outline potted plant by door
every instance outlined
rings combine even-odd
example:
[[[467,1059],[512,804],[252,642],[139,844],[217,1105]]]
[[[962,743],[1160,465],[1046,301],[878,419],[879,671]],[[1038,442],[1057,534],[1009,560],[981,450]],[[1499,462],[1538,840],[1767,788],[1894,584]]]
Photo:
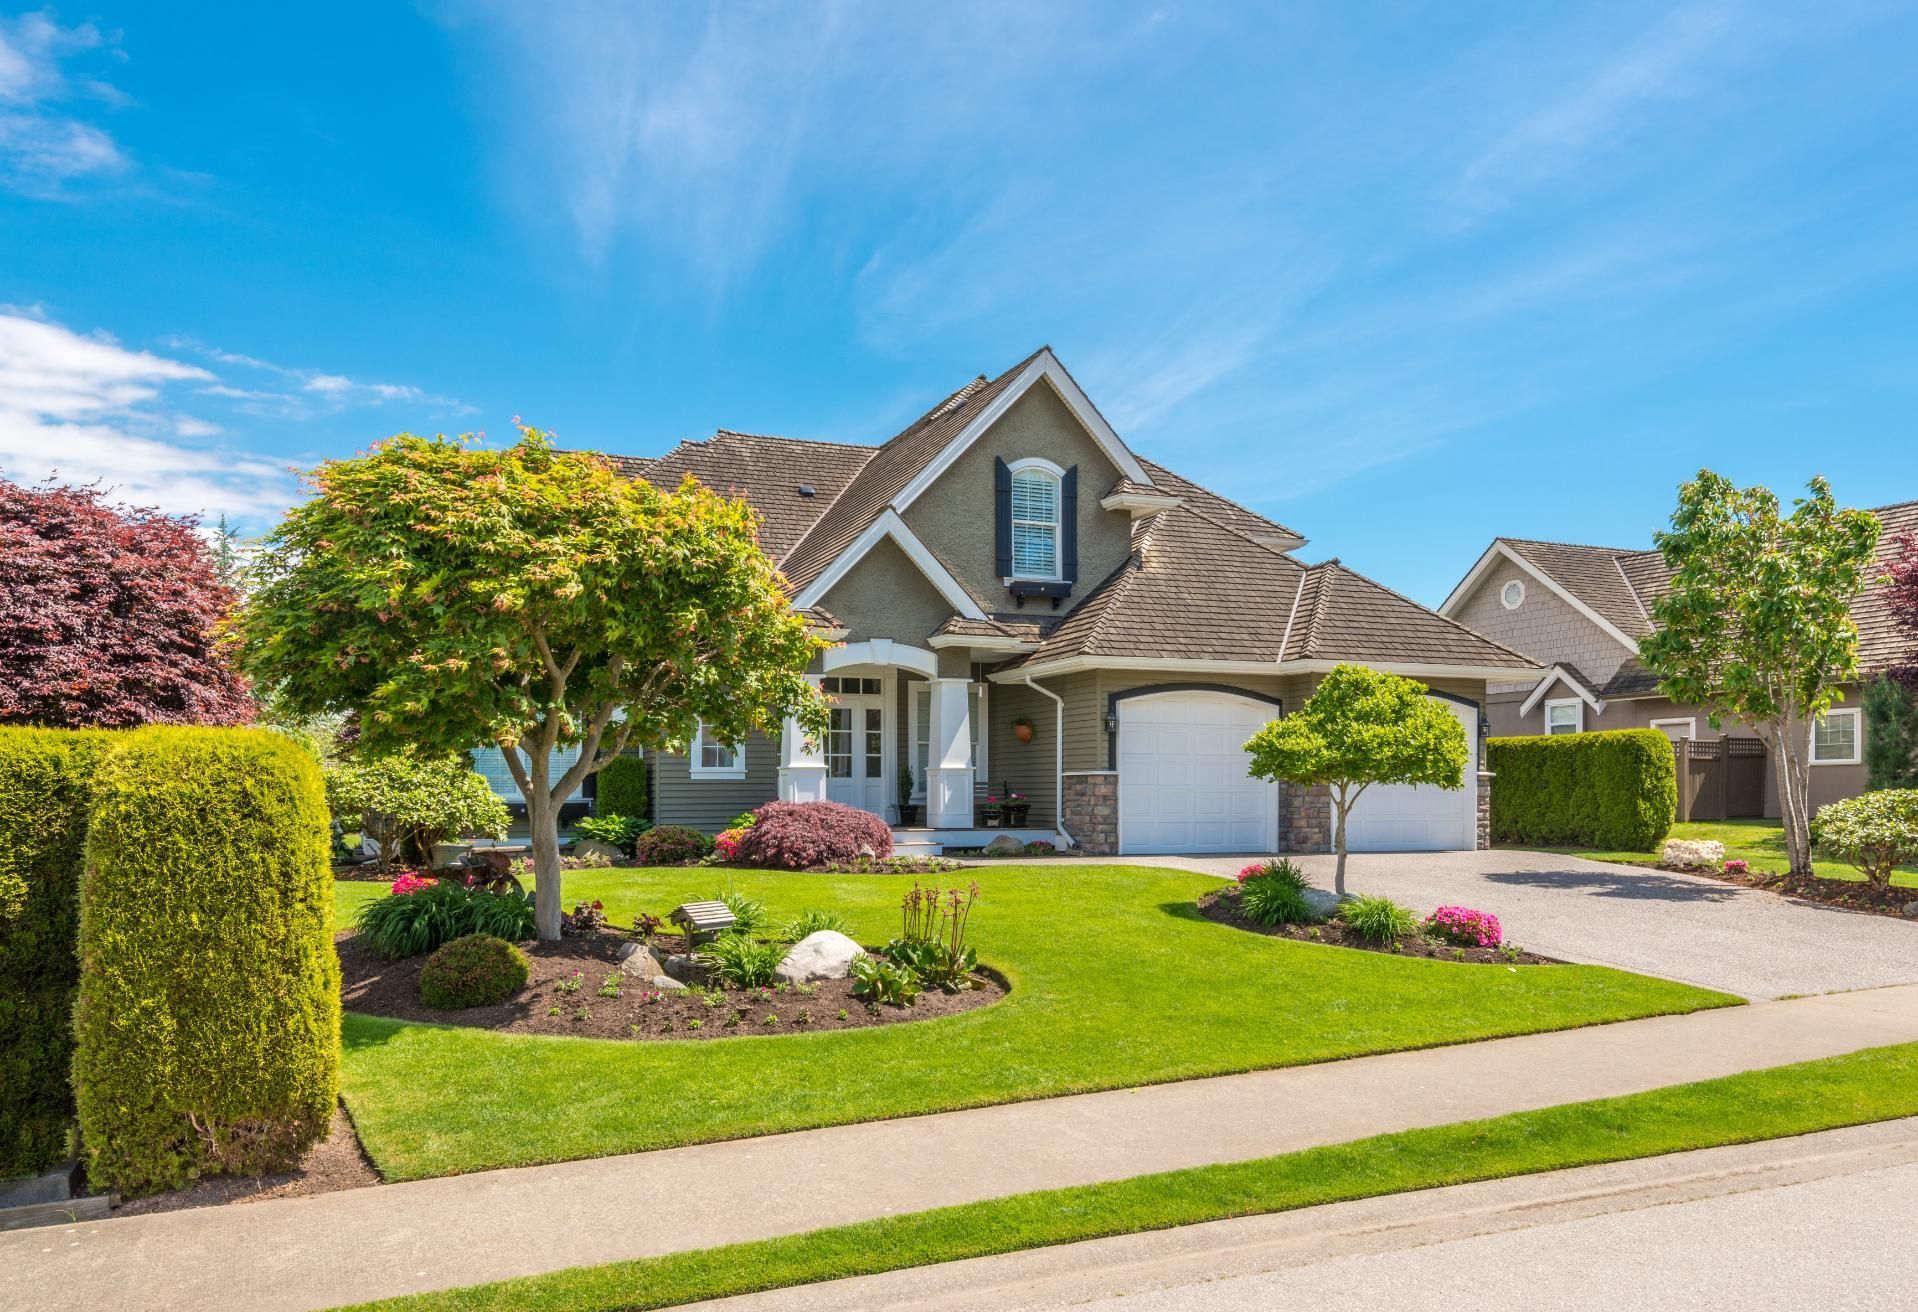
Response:
[[[1006,790],[1003,804],[1004,824],[1011,829],[1026,826],[1030,804],[1023,794],[1014,791],[1008,786]]]
[[[1001,824],[1002,803],[996,795],[989,793],[978,806],[980,823],[985,827],[997,827]]]
[[[1011,728],[1016,739],[1023,745],[1032,743],[1034,734],[1034,726],[1032,720],[1026,717],[1018,717],[1011,722]]]
[[[910,767],[901,765],[898,778],[898,800],[897,805],[900,825],[909,827],[919,824],[920,806],[911,801],[913,790],[913,779]]]

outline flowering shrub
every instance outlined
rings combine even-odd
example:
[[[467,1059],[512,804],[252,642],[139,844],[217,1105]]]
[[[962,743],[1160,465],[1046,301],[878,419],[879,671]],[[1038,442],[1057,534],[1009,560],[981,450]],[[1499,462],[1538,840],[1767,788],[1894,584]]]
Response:
[[[1456,945],[1495,948],[1502,942],[1502,930],[1499,920],[1492,914],[1460,906],[1441,906],[1423,923],[1427,933]]]
[[[1811,825],[1814,844],[1824,853],[1848,861],[1860,871],[1875,889],[1888,889],[1896,868],[1918,859],[1918,789],[1882,789],[1825,806],[1818,811]]]
[[[740,842],[745,830],[738,828],[724,830],[714,838],[714,853],[720,861],[730,862],[738,859]]]
[[[665,865],[682,864],[699,859],[713,849],[713,840],[698,831],[683,826],[667,825],[655,828],[640,836],[635,842],[635,856],[641,863],[649,865]]]
[[[867,856],[884,859],[892,854],[892,836],[888,824],[869,812],[832,802],[788,803],[774,801],[758,809],[756,823],[738,837],[737,859],[753,865],[792,869],[808,869]]]
[[[402,873],[392,884],[390,890],[393,895],[409,895],[419,891],[436,887],[439,881],[435,878],[423,876],[411,871]]]
[[[1727,873],[1743,875],[1748,874],[1750,868],[1747,861],[1740,859],[1728,859],[1724,864],[1724,869]]]
[[[1260,876],[1265,870],[1265,862],[1254,862],[1246,865],[1239,870],[1236,877],[1238,883],[1243,884],[1248,880]]]

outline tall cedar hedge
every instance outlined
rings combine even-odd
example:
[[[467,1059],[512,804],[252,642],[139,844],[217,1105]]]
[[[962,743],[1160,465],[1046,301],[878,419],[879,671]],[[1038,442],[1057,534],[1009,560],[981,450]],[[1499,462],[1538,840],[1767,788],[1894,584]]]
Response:
[[[1675,755],[1671,741],[1657,730],[1624,730],[1561,735],[1494,738],[1488,742],[1488,763],[1495,776],[1491,793],[1491,826],[1493,841],[1538,845],[1587,846],[1610,850],[1654,851],[1671,828],[1677,804]]]
[[[647,764],[641,755],[627,754],[615,758],[600,769],[596,786],[595,809],[598,814],[650,818]]]
[[[325,796],[317,765],[287,737],[263,730],[149,727],[126,734],[96,775],[80,919],[81,986],[75,1016],[74,1086],[92,1182],[131,1194],[178,1186],[203,1173],[265,1173],[289,1168],[325,1133],[337,1099],[340,1016]]]
[[[78,894],[92,778],[114,736],[102,731],[0,727],[0,1178],[45,1171],[67,1155],[75,1113],[69,1074],[73,1045],[71,1016],[79,974],[77,951]]]

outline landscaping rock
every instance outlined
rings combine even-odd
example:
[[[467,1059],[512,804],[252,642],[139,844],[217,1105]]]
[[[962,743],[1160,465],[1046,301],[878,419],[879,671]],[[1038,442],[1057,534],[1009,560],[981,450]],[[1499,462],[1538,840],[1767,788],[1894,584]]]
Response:
[[[1024,844],[1011,834],[1000,834],[991,839],[982,850],[986,855],[1017,855],[1023,853]]]
[[[788,983],[801,983],[842,979],[849,975],[851,962],[863,953],[863,949],[850,937],[833,930],[822,930],[809,935],[793,946],[775,972],[776,979]]]
[[[1725,858],[1724,844],[1719,841],[1668,839],[1662,848],[1662,861],[1667,865],[1693,869],[1707,868],[1715,870],[1721,868]]]
[[[1903,917],[1918,919],[1918,900],[1905,903],[1902,909]]]
[[[1309,887],[1303,894],[1304,899],[1315,915],[1325,919],[1330,919],[1336,914],[1343,900],[1334,892]]]
[[[646,980],[665,974],[664,957],[648,946],[626,942],[618,950],[621,972],[628,976]]]
[[[683,991],[688,988],[687,984],[664,974],[653,977],[650,981],[650,986],[663,992]]]
[[[575,843],[570,854],[575,857],[603,857],[609,860],[620,860],[625,858],[625,852],[616,845],[595,839],[584,839]]]

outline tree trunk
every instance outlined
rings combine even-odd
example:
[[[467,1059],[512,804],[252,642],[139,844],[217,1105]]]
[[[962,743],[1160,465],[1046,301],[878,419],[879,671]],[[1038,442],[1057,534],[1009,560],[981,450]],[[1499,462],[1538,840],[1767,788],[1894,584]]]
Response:
[[[1791,748],[1792,722],[1774,721],[1770,727],[1784,842],[1790,872],[1795,875],[1811,875],[1808,800],[1808,771],[1801,768]]]
[[[1335,831],[1335,848],[1336,854],[1334,894],[1341,900],[1347,896],[1345,877],[1347,854],[1346,819],[1349,803],[1341,793],[1333,797],[1336,810]]]
[[[536,883],[535,896],[536,934],[541,941],[556,941],[560,939],[563,914],[562,882],[557,821],[558,806],[544,789],[535,787],[527,798],[529,826]]]

